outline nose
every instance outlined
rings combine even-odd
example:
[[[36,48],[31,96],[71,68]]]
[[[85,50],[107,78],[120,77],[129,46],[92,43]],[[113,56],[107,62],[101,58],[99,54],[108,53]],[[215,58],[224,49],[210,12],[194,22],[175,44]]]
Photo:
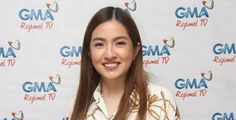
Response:
[[[108,45],[106,51],[105,50],[105,55],[104,55],[106,60],[112,60],[116,59],[117,55],[115,48],[111,45]]]

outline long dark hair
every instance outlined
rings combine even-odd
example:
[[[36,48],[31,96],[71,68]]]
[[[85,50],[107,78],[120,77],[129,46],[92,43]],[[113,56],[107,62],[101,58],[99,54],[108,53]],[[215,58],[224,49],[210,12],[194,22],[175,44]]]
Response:
[[[132,106],[130,99],[131,94],[133,90],[137,91],[137,95],[139,96],[139,107],[137,116],[137,120],[143,120],[146,118],[147,100],[147,78],[143,68],[142,44],[138,29],[135,23],[129,14],[120,8],[109,7],[105,7],[97,12],[92,18],[87,27],[84,37],[82,53],[81,64],[81,68],[79,88],[78,89],[73,111],[71,118],[71,120],[82,120],[86,118],[86,114],[88,110],[89,106],[93,100],[93,94],[96,88],[100,81],[100,76],[93,66],[90,56],[89,57],[90,51],[90,47],[91,37],[92,33],[97,26],[109,20],[114,19],[118,21],[125,26],[132,41],[134,49],[136,49],[139,44],[141,49],[139,50],[135,59],[131,65],[125,82],[124,93],[122,97],[119,105],[118,110],[114,118],[116,120],[123,120],[127,119],[130,110]]]

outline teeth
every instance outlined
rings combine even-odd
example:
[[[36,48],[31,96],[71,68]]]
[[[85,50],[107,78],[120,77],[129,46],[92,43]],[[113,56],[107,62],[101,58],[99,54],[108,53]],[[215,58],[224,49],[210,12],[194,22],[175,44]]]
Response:
[[[111,64],[103,64],[107,67],[114,67],[118,65],[115,63]]]

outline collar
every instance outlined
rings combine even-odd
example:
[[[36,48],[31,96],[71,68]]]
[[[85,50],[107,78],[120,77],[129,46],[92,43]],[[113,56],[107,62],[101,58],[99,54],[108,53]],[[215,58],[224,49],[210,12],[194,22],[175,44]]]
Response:
[[[95,90],[93,95],[94,99],[94,102],[99,109],[104,113],[105,117],[110,119],[111,117],[112,119],[115,113],[113,115],[109,116],[108,113],[104,100],[101,93],[101,82],[100,82]]]
[[[101,89],[101,82],[100,82],[94,92],[93,96],[96,104],[99,103],[101,98],[102,98]]]
[[[140,97],[135,87],[132,91],[132,93],[131,93],[129,101],[130,101],[132,106],[135,105],[135,106],[139,106],[140,101]],[[102,97],[101,90],[101,82],[100,82],[94,92],[93,96],[96,104],[98,104],[100,101]],[[148,96],[150,96],[150,93],[151,95],[149,88],[148,90]]]

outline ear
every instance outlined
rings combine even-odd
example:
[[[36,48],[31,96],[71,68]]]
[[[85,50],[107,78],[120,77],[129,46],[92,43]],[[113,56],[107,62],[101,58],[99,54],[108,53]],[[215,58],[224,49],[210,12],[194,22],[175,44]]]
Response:
[[[139,42],[137,42],[136,48],[135,48],[133,52],[134,52],[133,55],[133,59],[134,61],[137,55],[140,50],[141,46],[141,43]]]

